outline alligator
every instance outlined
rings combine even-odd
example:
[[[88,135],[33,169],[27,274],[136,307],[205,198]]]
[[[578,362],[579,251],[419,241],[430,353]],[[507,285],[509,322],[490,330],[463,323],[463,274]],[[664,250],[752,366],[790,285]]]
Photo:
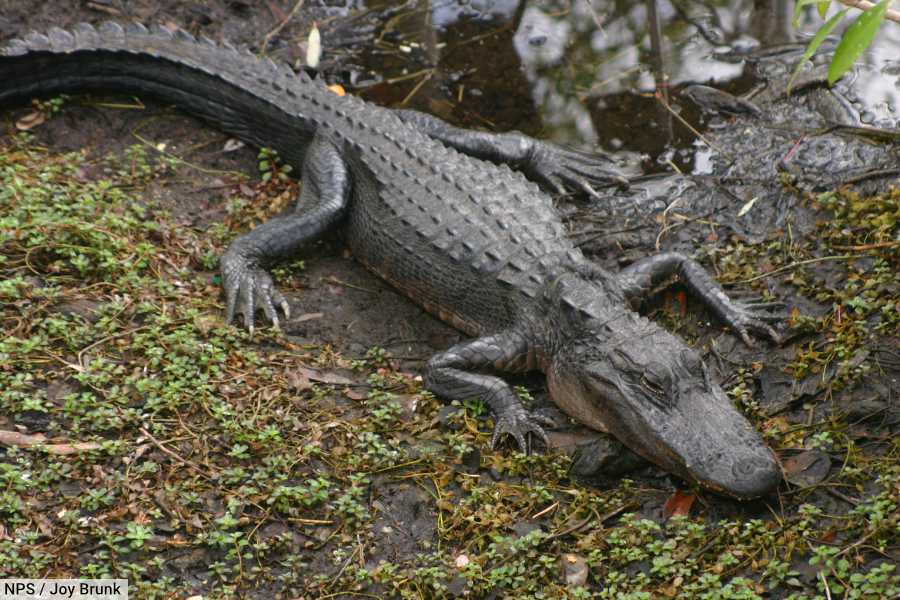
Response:
[[[332,229],[340,229],[354,257],[427,311],[472,337],[430,358],[424,370],[425,387],[444,399],[482,398],[496,417],[491,446],[509,434],[524,451],[534,439],[547,443],[548,415],[527,410],[511,386],[497,374],[540,370],[546,375],[551,399],[567,414],[589,427],[611,433],[638,454],[685,480],[737,498],[755,498],[770,492],[782,479],[778,461],[750,423],[732,404],[695,349],[635,310],[636,304],[676,277],[747,344],[756,336],[779,342],[771,302],[731,300],[698,262],[679,253],[662,253],[639,260],[615,274],[593,263],[569,239],[550,194],[571,189],[599,197],[599,189],[625,184],[610,158],[544,142],[515,132],[497,134],[460,129],[422,112],[384,109],[351,96],[338,96],[315,78],[236,48],[161,27],[109,23],[30,34],[0,49],[0,106],[21,103],[33,97],[94,90],[126,91],[156,97],[254,145],[272,148],[300,174],[303,183],[293,213],[269,221],[234,239],[220,260],[228,323],[239,314],[252,332],[258,309],[275,326],[290,315],[290,304],[264,269]]]

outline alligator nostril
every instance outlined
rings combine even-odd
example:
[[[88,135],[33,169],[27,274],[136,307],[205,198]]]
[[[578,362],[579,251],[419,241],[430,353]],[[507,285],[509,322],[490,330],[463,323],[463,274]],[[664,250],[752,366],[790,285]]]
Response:
[[[754,458],[736,460],[732,466],[732,474],[738,477],[745,477],[752,474],[758,470],[760,466],[758,459]]]
[[[732,472],[736,480],[735,490],[740,496],[748,498],[761,496],[767,493],[777,486],[781,479],[781,471],[774,457],[751,456],[736,460],[732,465]]]
[[[772,461],[755,456],[738,459],[732,464],[732,471],[735,476],[749,476],[762,471],[770,471],[772,466]]]

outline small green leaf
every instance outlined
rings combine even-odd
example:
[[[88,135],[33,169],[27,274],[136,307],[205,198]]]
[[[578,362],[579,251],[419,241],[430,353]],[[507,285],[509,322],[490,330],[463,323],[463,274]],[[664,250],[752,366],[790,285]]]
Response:
[[[801,58],[798,62],[789,81],[787,88],[787,94],[789,95],[794,81],[803,65],[816,51],[827,37],[841,21],[849,9],[845,9],[831,17],[817,32],[810,42]]]
[[[817,2],[817,7],[820,17],[824,19],[826,17],[829,6],[830,8],[831,0],[825,0]]]
[[[890,0],[883,0],[873,8],[862,13],[848,28],[843,35],[835,51],[828,73],[828,81],[831,86],[845,73],[869,46],[877,33],[884,19]]]

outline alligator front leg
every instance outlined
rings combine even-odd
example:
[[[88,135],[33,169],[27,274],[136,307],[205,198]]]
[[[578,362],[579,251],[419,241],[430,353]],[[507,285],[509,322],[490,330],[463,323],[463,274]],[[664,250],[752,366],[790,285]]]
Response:
[[[350,181],[348,169],[337,148],[325,138],[317,135],[307,150],[302,170],[302,188],[295,213],[289,216],[273,219],[234,240],[219,262],[227,301],[226,320],[230,323],[238,311],[243,315],[245,325],[253,333],[256,309],[260,308],[276,328],[279,324],[276,304],[289,319],[289,306],[285,298],[275,287],[271,277],[262,267],[275,260],[288,257],[335,225],[344,214],[349,197]]]
[[[493,411],[496,421],[491,443],[494,448],[503,434],[512,434],[522,451],[528,451],[525,436],[530,433],[537,436],[549,447],[548,439],[541,425],[552,425],[554,421],[541,415],[529,413],[508,383],[496,376],[473,372],[479,370],[523,371],[527,369],[529,346],[524,335],[516,332],[507,332],[461,343],[431,358],[426,365],[425,380],[427,389],[442,397],[452,400],[479,398],[487,402]]]
[[[617,279],[629,301],[639,301],[644,299],[674,278],[681,280],[695,296],[703,300],[715,315],[739,334],[745,343],[753,345],[748,332],[768,337],[778,344],[782,337],[767,323],[780,320],[776,316],[763,312],[767,309],[780,307],[784,304],[777,302],[737,302],[729,298],[719,285],[697,261],[676,252],[668,252],[655,255],[634,263],[619,273]]]
[[[612,160],[600,153],[593,154],[535,139],[519,132],[499,133],[482,132],[455,127],[436,117],[413,110],[398,110],[394,113],[402,120],[428,136],[467,155],[499,164],[506,164],[558,193],[565,193],[567,188],[581,190],[598,199],[596,188],[611,185],[628,186],[628,179],[616,167]]]

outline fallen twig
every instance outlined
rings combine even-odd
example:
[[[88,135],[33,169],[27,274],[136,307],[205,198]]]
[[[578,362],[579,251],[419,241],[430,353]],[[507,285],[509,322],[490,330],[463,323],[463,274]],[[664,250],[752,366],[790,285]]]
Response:
[[[796,262],[745,280],[733,283],[749,283],[785,272],[809,264],[832,260],[845,260],[859,258],[859,255],[849,254],[847,255],[841,255],[821,257]]]
[[[296,14],[302,7],[305,1],[306,0],[299,0],[292,9],[281,22],[266,34],[261,45],[261,51],[262,55],[266,55],[271,38],[278,34]]]
[[[204,469],[194,462],[180,456],[176,453],[166,447],[150,433],[144,428],[140,428],[139,431],[145,437],[156,447],[163,452],[179,462],[189,467],[208,480],[209,477],[209,469]]]
[[[93,442],[67,443],[58,443],[46,444],[46,437],[42,434],[27,435],[19,432],[4,430],[0,430],[0,444],[11,446],[28,448],[39,447],[45,450],[49,453],[57,455],[68,455],[86,451],[95,450],[100,448],[100,444]]]

